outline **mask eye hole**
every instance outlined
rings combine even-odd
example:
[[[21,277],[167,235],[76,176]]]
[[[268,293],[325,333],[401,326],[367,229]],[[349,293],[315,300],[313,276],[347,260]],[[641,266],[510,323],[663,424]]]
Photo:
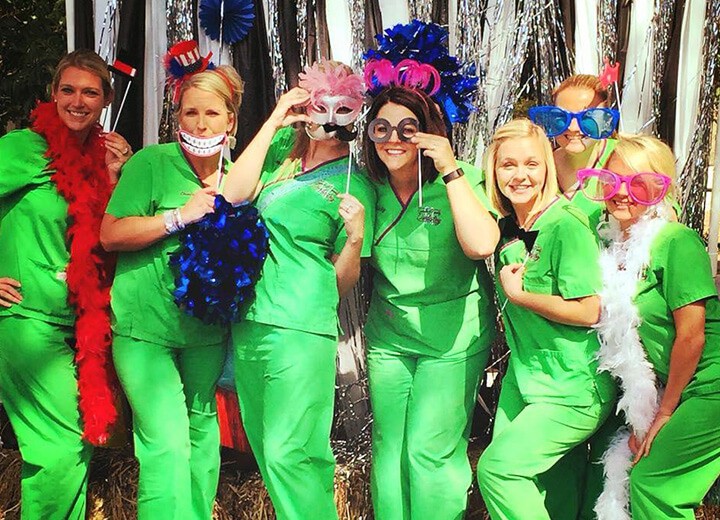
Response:
[[[327,108],[323,105],[313,105],[313,107],[312,107],[315,112],[323,114],[327,113]]]
[[[344,106],[341,106],[336,109],[336,113],[341,115],[345,115],[351,113],[352,111],[352,109],[348,107]]]

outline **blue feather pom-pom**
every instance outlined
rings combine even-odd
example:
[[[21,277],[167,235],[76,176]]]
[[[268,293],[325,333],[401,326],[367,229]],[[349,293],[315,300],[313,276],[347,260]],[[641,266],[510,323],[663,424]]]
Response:
[[[447,48],[448,31],[437,24],[413,20],[407,24],[399,24],[386,30],[384,34],[376,35],[378,50],[369,49],[364,55],[364,59],[386,59],[396,65],[405,58],[432,65],[441,75],[441,88],[433,97],[444,110],[451,124],[467,122],[471,113],[475,111],[474,99],[478,83],[478,79],[474,65],[463,67],[456,57],[449,55]],[[381,87],[369,93],[373,95],[379,94]]]
[[[208,37],[219,42],[222,22],[222,35],[223,43],[232,45],[246,37],[252,26],[255,16],[253,0],[202,0],[199,7],[199,15],[200,23]],[[224,2],[223,11],[221,16],[221,6]]]
[[[254,286],[259,277],[268,249],[268,233],[255,207],[247,203],[235,206],[227,202],[221,194],[215,197],[215,211],[180,232],[181,248],[170,256],[170,265],[175,275],[175,289],[173,293],[176,304],[188,314],[196,317],[209,324],[226,324],[238,321],[243,304],[254,296]]]

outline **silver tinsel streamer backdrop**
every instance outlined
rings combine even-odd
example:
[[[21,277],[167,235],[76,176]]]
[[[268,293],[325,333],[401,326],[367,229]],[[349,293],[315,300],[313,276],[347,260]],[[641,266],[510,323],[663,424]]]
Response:
[[[354,71],[361,72],[363,67],[363,54],[365,51],[365,31],[366,23],[365,0],[349,0],[350,20],[352,34],[351,47],[351,63],[349,64]]]
[[[463,160],[474,162],[479,140],[486,139],[487,117],[485,90],[485,65],[482,54],[483,50],[481,34],[483,22],[486,12],[482,9],[479,0],[459,0],[455,30],[456,44],[456,56],[467,67],[475,63],[478,77],[478,88],[474,101],[477,111],[471,114],[467,124],[455,124],[453,130],[453,139],[456,155]]]
[[[408,0],[408,10],[410,19],[417,19],[426,22],[432,22],[431,16],[432,14],[432,0]],[[480,4],[479,0],[474,0],[474,4]],[[460,8],[458,8],[458,16],[460,13]],[[460,0],[461,4],[464,0]]]
[[[268,39],[274,83],[276,99],[287,90],[287,84],[281,50],[280,41],[278,6],[277,0],[268,0],[268,17],[270,21],[270,25],[268,29]]]
[[[487,105],[490,113],[495,113],[495,117],[488,121],[489,126],[488,130],[491,137],[497,128],[510,120],[512,116],[514,107],[524,88],[521,82],[523,69],[527,56],[528,44],[532,33],[531,18],[536,0],[522,0],[517,11],[516,27],[513,36],[513,41],[510,52],[505,55],[502,68],[504,73],[495,79],[500,83],[498,87],[503,89],[503,95],[498,106]]]
[[[166,0],[166,9],[167,29],[166,29],[168,48],[177,43],[184,40],[192,39],[194,34],[194,25],[196,19],[192,0]],[[161,119],[158,133],[159,143],[165,143],[174,141],[177,130],[177,123],[173,115],[172,96],[172,89],[166,85],[165,88]]]
[[[604,57],[609,57],[613,62],[617,61],[617,40],[618,36],[617,25],[617,0],[600,0],[598,6],[597,21],[598,19],[598,36],[599,38],[598,47],[600,54],[598,62],[599,70],[602,70]]]
[[[699,232],[703,233],[708,167],[712,144],[711,139],[712,123],[717,117],[720,98],[715,87],[716,76],[719,72],[717,65],[720,53],[720,0],[708,0],[705,22],[703,42],[703,73],[700,87],[699,104],[694,131],[689,149],[688,160],[679,176],[678,183],[681,192],[682,212],[682,222]]]
[[[311,57],[308,61],[308,50],[307,46],[308,34],[308,21],[307,17],[308,13],[308,0],[296,0],[297,33],[300,51],[300,69],[303,70],[306,65],[315,61]]]
[[[552,105],[551,93],[560,82],[571,74],[572,66],[572,61],[568,55],[568,50],[563,27],[559,4],[554,0],[547,0],[544,2],[530,1],[531,11],[530,17],[534,60],[532,64],[532,83],[534,87],[535,97],[541,105]]]
[[[669,2],[665,0],[655,0],[653,23],[654,39],[653,74],[652,83],[653,87],[652,92],[652,125],[653,133],[656,134],[661,115],[661,109],[660,102],[662,91],[662,85],[666,67],[668,54],[668,47],[670,42],[672,21],[675,13],[675,2]]]

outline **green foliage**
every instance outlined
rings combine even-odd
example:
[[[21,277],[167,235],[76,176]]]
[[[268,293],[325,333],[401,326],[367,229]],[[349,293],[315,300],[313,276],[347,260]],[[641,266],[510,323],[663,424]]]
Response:
[[[10,128],[27,126],[30,110],[35,106],[36,100],[49,100],[49,86],[55,66],[66,49],[65,0],[0,0],[0,136]]]

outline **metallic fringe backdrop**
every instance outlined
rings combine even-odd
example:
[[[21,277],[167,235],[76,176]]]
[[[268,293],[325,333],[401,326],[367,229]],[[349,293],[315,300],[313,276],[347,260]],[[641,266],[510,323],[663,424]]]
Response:
[[[597,15],[598,21],[598,34],[599,38],[598,47],[600,52],[599,59],[599,70],[602,70],[604,57],[609,57],[612,62],[617,61],[617,43],[618,39],[617,18],[617,0],[600,0],[598,4],[598,11]]]
[[[167,27],[166,31],[168,48],[181,41],[194,38],[194,28],[196,18],[192,0],[166,0],[166,11]],[[172,94],[172,89],[165,85],[162,113],[158,134],[159,142],[161,143],[174,142],[177,130],[177,123],[173,115]]]
[[[296,0],[297,37],[298,37],[300,52],[300,69],[303,70],[306,65],[315,61],[314,59],[308,57],[308,49],[307,45],[308,41],[308,0]]]
[[[352,33],[351,48],[351,61],[349,64],[354,71],[361,73],[363,65],[363,55],[365,51],[366,12],[365,5],[365,0],[349,0],[350,20]]]
[[[417,19],[426,22],[432,22],[432,14],[433,0],[408,0],[409,15],[410,19]],[[480,4],[479,0],[473,0],[475,4]],[[460,13],[460,8],[458,8],[458,16]],[[462,0],[460,0],[461,4]]]
[[[559,4],[554,0],[547,0],[543,2],[530,2],[532,12],[530,17],[534,60],[532,64],[532,82],[534,89],[534,97],[540,105],[552,105],[551,93],[560,82],[571,74],[572,67],[568,52]]]
[[[703,41],[703,70],[695,128],[689,148],[688,160],[679,176],[678,183],[681,192],[682,214],[681,221],[701,234],[704,227],[704,214],[709,158],[712,145],[711,137],[713,124],[717,117],[719,97],[715,86],[716,74],[718,74],[717,61],[720,54],[720,0],[708,0]]]
[[[660,104],[661,100],[663,79],[666,69],[671,33],[671,28],[676,7],[674,2],[669,2],[665,0],[655,0],[653,23],[654,37],[653,55],[652,102],[652,126],[653,134],[657,135],[658,131],[661,114],[661,108]]]
[[[271,63],[275,85],[275,97],[276,99],[287,90],[287,84],[280,43],[279,19],[278,12],[278,0],[268,0],[268,17],[270,21],[270,25],[268,29],[268,36],[271,59]],[[307,8],[305,8],[304,12],[307,12]]]
[[[455,124],[453,130],[453,141],[456,155],[462,159],[471,162],[475,160],[474,156],[480,139],[486,139],[487,119],[486,100],[484,95],[485,79],[485,65],[482,60],[483,46],[482,30],[487,8],[483,8],[479,0],[459,0],[455,31],[456,45],[456,56],[467,67],[475,64],[478,77],[478,87],[474,101],[477,111],[471,114],[467,124]]]

